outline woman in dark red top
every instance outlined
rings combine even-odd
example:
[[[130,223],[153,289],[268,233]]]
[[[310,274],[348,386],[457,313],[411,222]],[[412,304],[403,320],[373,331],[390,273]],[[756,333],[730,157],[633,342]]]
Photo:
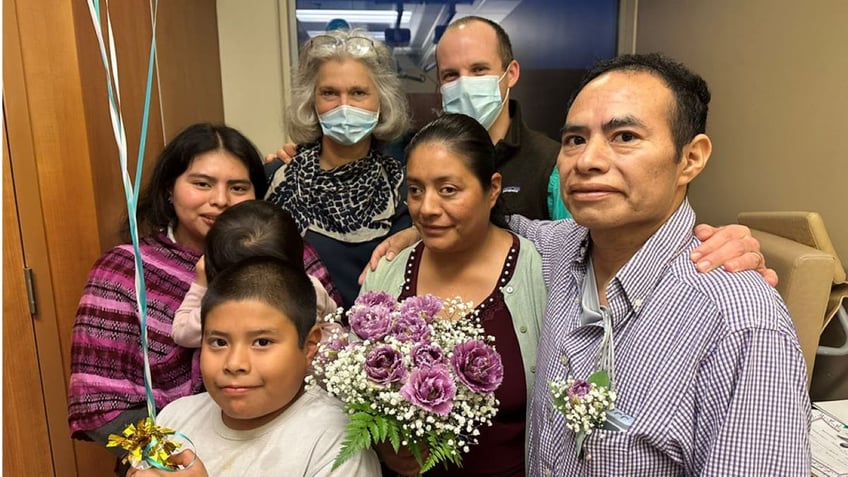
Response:
[[[508,230],[499,205],[502,178],[495,170],[493,145],[485,129],[467,115],[447,114],[427,125],[411,140],[407,155],[408,205],[413,222],[423,241],[403,251],[391,262],[384,262],[367,277],[361,292],[380,290],[396,294],[401,299],[417,295],[430,294],[445,298],[460,297],[475,304],[485,331],[493,337],[504,366],[504,382],[495,392],[500,404],[492,426],[481,428],[478,444],[470,447],[470,452],[462,455],[462,468],[438,466],[428,472],[427,476],[523,476],[525,472],[525,432],[526,410],[535,367],[536,344],[544,310],[545,292],[539,255],[531,244]],[[388,467],[405,475],[418,473],[417,463],[406,454],[397,455],[387,446],[379,446],[378,451]]]

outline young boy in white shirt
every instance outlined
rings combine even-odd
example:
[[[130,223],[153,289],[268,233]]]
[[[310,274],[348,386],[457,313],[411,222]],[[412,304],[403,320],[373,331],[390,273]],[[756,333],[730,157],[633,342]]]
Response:
[[[378,459],[372,450],[363,451],[331,472],[333,463],[340,450],[348,420],[341,403],[316,386],[306,390],[304,381],[321,336],[320,328],[315,324],[315,290],[305,273],[278,259],[255,256],[221,272],[210,284],[201,306],[202,332],[200,367],[207,393],[179,399],[164,408],[156,423],[183,433],[194,442],[198,460],[183,475],[221,477],[271,475],[300,476],[380,476]],[[137,477],[171,475],[154,469],[128,473]]]

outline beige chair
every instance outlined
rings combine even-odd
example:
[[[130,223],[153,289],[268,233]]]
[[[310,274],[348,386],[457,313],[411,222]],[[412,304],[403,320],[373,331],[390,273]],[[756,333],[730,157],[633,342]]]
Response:
[[[780,278],[777,288],[786,303],[795,324],[808,369],[808,376],[811,380],[811,395],[814,400],[837,399],[848,398],[848,346],[844,336],[844,328],[848,323],[848,314],[841,305],[848,293],[845,270],[835,251],[820,215],[813,212],[743,212],[738,215],[738,222],[752,228],[752,233],[760,242],[762,252],[766,258],[768,266],[776,270]],[[835,315],[840,317],[828,326]],[[840,347],[825,346],[834,344]]]

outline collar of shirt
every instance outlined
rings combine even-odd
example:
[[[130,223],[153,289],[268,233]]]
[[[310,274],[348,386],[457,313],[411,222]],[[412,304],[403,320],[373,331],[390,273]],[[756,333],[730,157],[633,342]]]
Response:
[[[679,254],[683,252],[691,241],[695,218],[695,214],[686,198],[672,216],[660,227],[616,274],[606,289],[608,308],[612,316],[613,327],[618,328],[632,316],[638,313],[645,301],[660,279],[663,271]],[[585,234],[578,252],[572,259],[571,272],[577,283],[583,283],[589,261],[589,230],[584,228]]]
[[[603,313],[608,311],[605,306],[600,305],[599,295],[597,291],[597,285],[591,259],[590,257],[586,266],[586,271],[582,285],[581,312],[579,323],[581,327],[592,324],[602,324],[603,318]]]

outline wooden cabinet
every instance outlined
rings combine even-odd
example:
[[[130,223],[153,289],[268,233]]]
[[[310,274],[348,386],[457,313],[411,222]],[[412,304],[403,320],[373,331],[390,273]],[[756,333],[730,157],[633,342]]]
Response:
[[[79,297],[90,267],[103,251],[116,243],[118,226],[125,210],[117,156],[107,108],[105,75],[85,0],[3,0],[3,114],[4,124],[3,175],[4,315],[3,324],[4,408],[3,471],[4,475],[111,476],[114,460],[109,453],[89,443],[71,441],[68,430],[66,389],[70,365],[70,333]],[[178,2],[160,2],[157,37],[159,52],[145,157],[145,171],[149,171],[164,142],[190,123],[201,121],[223,122],[215,0],[182,0]],[[111,2],[111,16],[116,38],[124,116],[132,159],[136,157],[151,34],[149,2]],[[31,267],[37,312],[31,317],[22,267]]]

